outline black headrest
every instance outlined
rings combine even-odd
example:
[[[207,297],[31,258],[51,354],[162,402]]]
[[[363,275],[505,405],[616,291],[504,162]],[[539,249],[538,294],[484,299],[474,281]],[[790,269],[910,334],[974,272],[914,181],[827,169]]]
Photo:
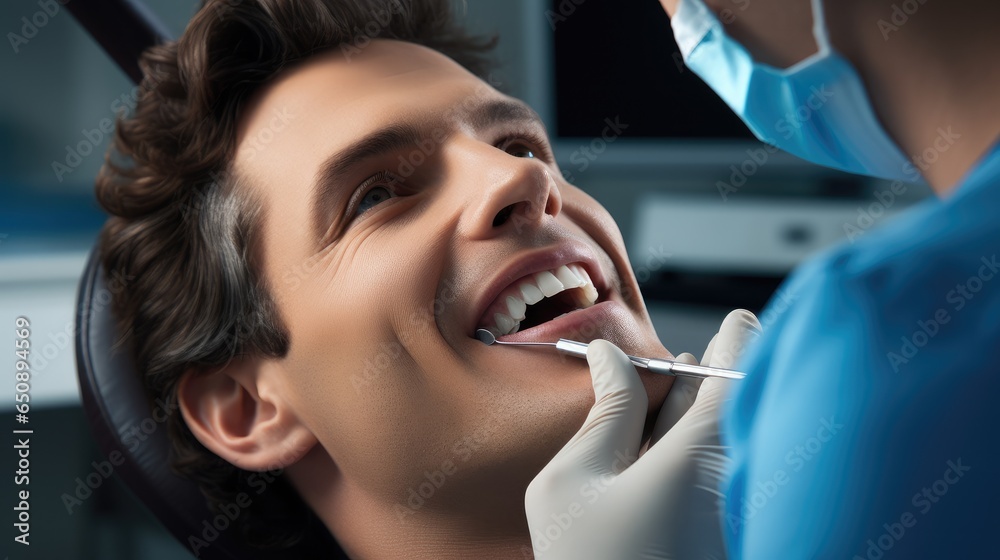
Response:
[[[233,560],[273,558],[316,558],[343,559],[348,558],[315,515],[311,517],[309,534],[300,545],[279,554],[266,555],[247,549],[239,540],[235,530],[210,531],[206,526],[225,527],[230,523],[217,520],[194,482],[171,472],[165,420],[167,415],[181,412],[165,410],[162,403],[148,404],[139,376],[132,364],[128,347],[114,347],[119,338],[113,317],[111,301],[114,291],[122,289],[122,278],[106,281],[100,262],[97,246],[91,252],[77,293],[76,344],[77,368],[83,406],[94,434],[105,456],[128,487],[159,519],[174,536],[200,558]]]

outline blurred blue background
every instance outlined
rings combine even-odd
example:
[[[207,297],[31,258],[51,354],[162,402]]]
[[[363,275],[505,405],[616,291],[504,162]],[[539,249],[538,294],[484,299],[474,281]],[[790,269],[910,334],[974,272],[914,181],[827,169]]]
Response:
[[[854,226],[865,232],[929,193],[913,184],[886,206],[873,195],[887,184],[822,170],[783,154],[760,156],[762,147],[700,82],[676,62],[667,22],[656,0],[642,0],[627,8],[616,2],[575,2],[469,0],[459,7],[471,29],[501,35],[497,56],[503,65],[493,78],[507,92],[526,100],[546,119],[565,176],[605,205],[619,223],[659,336],[671,351],[700,353],[729,308],[746,307],[757,312],[790,268],[807,256],[844,238]],[[61,499],[102,459],[80,409],[73,352],[73,304],[79,275],[105,216],[93,199],[93,181],[108,145],[109,135],[100,128],[133,101],[134,86],[65,9],[41,19],[38,1],[0,2],[0,27],[8,40],[0,50],[0,317],[0,327],[13,329],[14,317],[25,316],[32,320],[35,357],[32,396],[34,435],[32,453],[32,542],[30,553],[4,536],[4,554],[12,558],[190,558],[113,476],[81,505],[68,511]],[[175,36],[181,33],[195,8],[194,0],[144,0]],[[5,426],[13,425],[13,382],[0,382],[0,407]],[[609,139],[601,137],[609,121],[628,124]],[[23,20],[46,20],[32,35]],[[13,487],[4,485],[4,504],[13,503]],[[14,454],[4,453],[4,465],[14,471]]]

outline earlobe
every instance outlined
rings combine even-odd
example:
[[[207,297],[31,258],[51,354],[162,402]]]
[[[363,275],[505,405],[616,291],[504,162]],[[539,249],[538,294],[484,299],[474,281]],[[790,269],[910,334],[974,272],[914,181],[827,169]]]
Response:
[[[297,462],[317,443],[315,436],[298,418],[279,392],[270,390],[267,379],[269,362],[254,358],[235,358],[223,368],[210,371],[187,370],[182,376],[177,389],[180,409],[185,421],[195,437],[208,449],[228,462],[244,470],[259,471],[283,469]]]

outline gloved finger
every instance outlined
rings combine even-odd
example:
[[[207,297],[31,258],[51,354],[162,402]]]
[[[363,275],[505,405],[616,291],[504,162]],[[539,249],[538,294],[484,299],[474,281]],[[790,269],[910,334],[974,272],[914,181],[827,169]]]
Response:
[[[761,335],[762,328],[754,313],[744,309],[737,309],[730,312],[722,322],[718,333],[713,341],[711,356],[706,350],[706,357],[702,360],[708,359],[708,365],[715,367],[730,368],[735,367],[747,348]]]
[[[650,446],[654,445],[687,411],[696,399],[702,380],[694,377],[678,376],[674,381],[659,412],[651,435]],[[674,358],[674,361],[693,365],[699,363],[691,353],[682,353]]]
[[[737,309],[730,312],[723,321],[717,334],[713,340],[702,361],[703,365],[731,369],[736,368],[746,349],[760,337],[762,330],[760,323],[752,312],[742,309]],[[718,378],[709,378],[702,384],[697,400],[703,398],[719,398],[731,385],[734,381]]]
[[[691,454],[701,458],[703,466],[721,465],[719,442],[719,417],[723,402],[731,385],[740,381],[719,378],[708,378],[703,380],[694,401],[685,413],[666,432],[662,433],[658,443],[646,452],[644,462],[650,468],[670,468],[674,465],[683,464]],[[760,324],[750,311],[739,309],[730,312],[723,321],[717,334],[709,344],[703,364],[715,367],[733,368],[745,350],[761,333]]]
[[[662,406],[651,436],[650,446],[656,443],[690,408],[696,398],[702,383],[702,379],[692,377],[678,376],[675,380]],[[706,347],[700,365],[709,365],[718,333],[716,333],[710,340]],[[694,365],[700,363],[689,353],[683,353],[674,358],[675,360]]]
[[[710,365],[711,358],[714,352],[715,344],[718,337],[718,331],[712,338],[709,342],[703,354],[701,359],[700,364],[706,366]]]
[[[587,352],[595,394],[595,403],[580,429],[543,470],[551,470],[555,476],[564,464],[567,469],[584,470],[590,475],[618,474],[634,461],[637,455],[648,406],[648,397],[633,364],[619,348],[606,340],[598,339],[589,344]]]

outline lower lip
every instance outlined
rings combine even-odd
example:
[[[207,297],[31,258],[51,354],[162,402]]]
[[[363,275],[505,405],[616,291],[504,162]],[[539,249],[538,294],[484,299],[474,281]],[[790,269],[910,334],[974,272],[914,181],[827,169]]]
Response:
[[[607,324],[615,320],[614,310],[621,305],[613,300],[607,300],[596,304],[588,308],[576,310],[544,323],[516,333],[502,336],[496,339],[502,342],[555,342],[560,338],[567,338],[581,342],[589,342],[601,333]]]

